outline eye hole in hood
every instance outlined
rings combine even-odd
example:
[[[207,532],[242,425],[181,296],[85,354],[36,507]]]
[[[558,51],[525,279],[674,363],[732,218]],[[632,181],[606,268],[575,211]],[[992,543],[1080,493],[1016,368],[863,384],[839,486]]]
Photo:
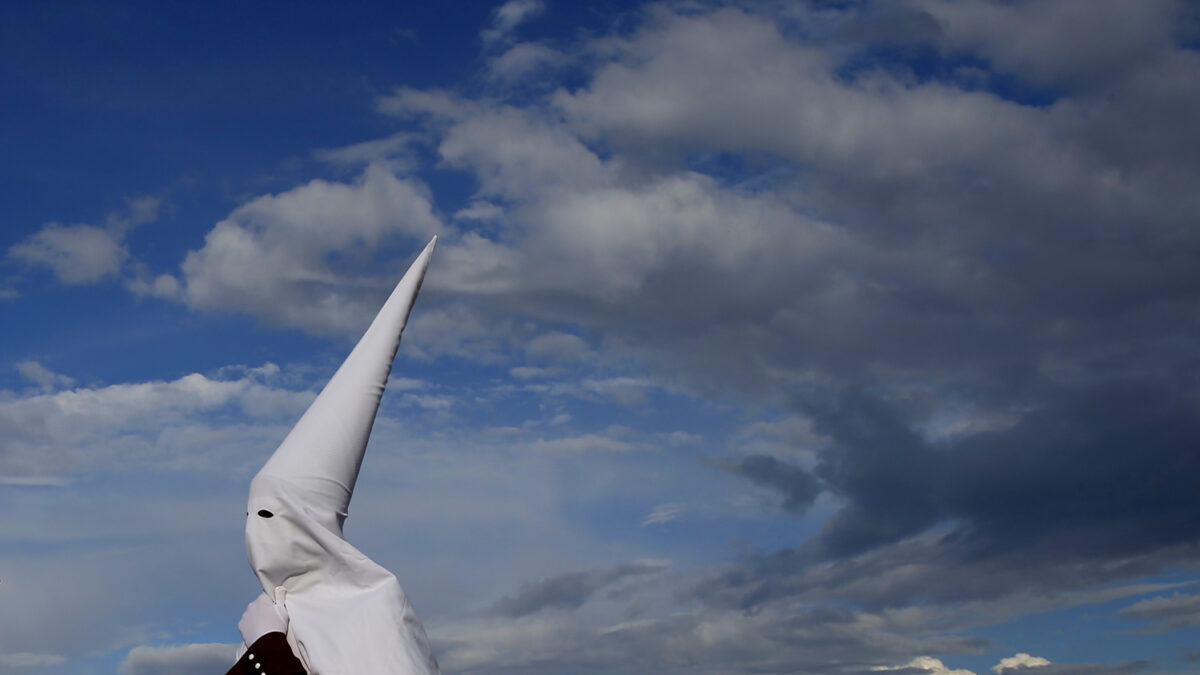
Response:
[[[260,509],[257,513],[260,517],[267,518],[271,518],[274,514],[270,511],[266,509]]]

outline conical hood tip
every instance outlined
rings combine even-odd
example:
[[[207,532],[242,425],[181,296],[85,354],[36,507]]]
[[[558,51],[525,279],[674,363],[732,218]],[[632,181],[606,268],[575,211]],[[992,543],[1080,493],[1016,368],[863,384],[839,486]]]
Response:
[[[435,235],[410,266],[355,347],[259,473],[324,495],[323,501],[337,514],[345,516],[373,424],[409,314],[423,281],[437,239]]]

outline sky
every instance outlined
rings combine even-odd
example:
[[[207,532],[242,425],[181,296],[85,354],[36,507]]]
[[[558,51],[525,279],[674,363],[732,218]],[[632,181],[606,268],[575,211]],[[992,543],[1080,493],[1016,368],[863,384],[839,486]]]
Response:
[[[231,664],[240,614],[260,590],[244,556],[243,531],[247,483],[329,377],[415,255],[435,233],[440,241],[402,343],[346,523],[348,539],[400,578],[447,673],[770,673],[944,675],[1179,674],[1200,671],[1200,36],[1200,10],[1183,0],[664,2],[257,3],[51,2],[0,5],[0,671],[22,675],[195,675],[222,672]]]

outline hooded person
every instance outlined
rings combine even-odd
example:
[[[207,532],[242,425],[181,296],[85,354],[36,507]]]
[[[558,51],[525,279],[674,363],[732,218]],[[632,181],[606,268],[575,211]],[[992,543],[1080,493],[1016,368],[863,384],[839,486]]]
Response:
[[[250,648],[263,631],[281,644],[281,637],[311,675],[428,675],[440,672],[424,630],[395,576],[344,540],[342,528],[370,434],[404,328],[436,243],[435,236],[411,265],[352,352],[250,483],[246,530],[247,557],[266,594],[250,605],[240,627]],[[248,672],[268,672],[272,669],[250,664],[263,656],[248,648],[238,659]],[[246,631],[247,620],[261,628]]]

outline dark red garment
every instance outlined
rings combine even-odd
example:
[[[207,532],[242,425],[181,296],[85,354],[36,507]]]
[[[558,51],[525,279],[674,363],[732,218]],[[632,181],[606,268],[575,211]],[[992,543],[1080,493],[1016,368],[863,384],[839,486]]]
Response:
[[[229,671],[225,675],[307,675],[305,668],[298,658],[293,654],[286,640],[285,634],[281,632],[272,632],[264,635],[256,641]]]

